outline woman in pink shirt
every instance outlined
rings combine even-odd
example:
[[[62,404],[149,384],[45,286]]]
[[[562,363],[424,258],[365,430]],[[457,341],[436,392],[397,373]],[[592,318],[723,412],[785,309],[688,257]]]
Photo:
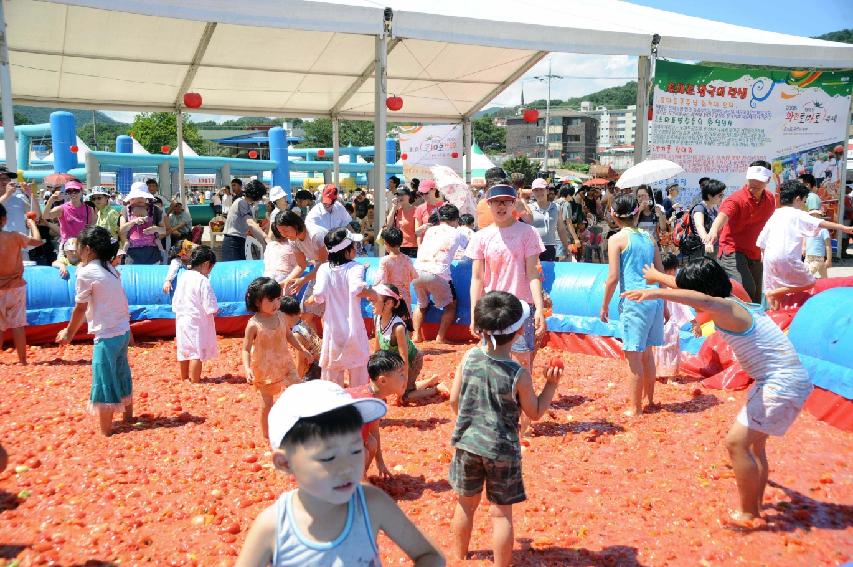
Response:
[[[518,222],[512,214],[517,195],[513,187],[502,184],[491,187],[487,199],[495,223],[474,234],[466,249],[466,255],[473,260],[470,294],[471,304],[471,332],[476,336],[474,324],[473,310],[482,295],[491,291],[502,291],[510,293],[531,305],[531,316],[524,324],[524,334],[518,337],[512,348],[514,358],[529,370],[533,367],[537,340],[544,334],[546,327],[543,311],[542,284],[538,273],[539,255],[546,250],[537,230],[528,224]]]
[[[416,258],[418,242],[415,230],[415,217],[416,207],[413,205],[414,197],[412,193],[408,188],[403,187],[396,190],[394,199],[392,199],[390,208],[386,222],[386,227],[396,227],[403,233],[403,239],[400,251],[411,258]]]
[[[60,230],[60,251],[63,243],[71,238],[76,238],[86,226],[94,222],[95,216],[93,209],[83,202],[82,197],[83,185],[78,181],[72,180],[65,183],[65,195],[70,199],[61,205],[53,206],[56,199],[60,197],[59,191],[54,192],[50,197],[45,206],[46,212],[42,215],[46,219],[58,219]]]

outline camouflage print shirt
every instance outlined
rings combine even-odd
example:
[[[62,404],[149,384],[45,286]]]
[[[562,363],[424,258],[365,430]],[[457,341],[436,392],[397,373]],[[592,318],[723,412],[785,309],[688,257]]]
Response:
[[[463,359],[462,380],[457,421],[450,443],[457,448],[494,460],[520,460],[520,445],[518,433],[520,409],[516,396],[516,385],[522,369],[521,365],[511,360],[500,360],[489,357],[483,348],[478,346],[470,350]]]

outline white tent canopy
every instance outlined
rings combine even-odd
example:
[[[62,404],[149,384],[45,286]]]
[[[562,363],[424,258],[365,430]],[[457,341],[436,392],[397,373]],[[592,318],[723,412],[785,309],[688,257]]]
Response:
[[[183,154],[185,157],[190,156],[190,157],[199,155],[184,141],[182,141],[183,150]],[[176,148],[172,150],[170,155],[174,156],[178,156],[180,151]]]
[[[805,67],[853,67],[853,46],[763,31],[691,17],[614,0],[528,0],[522,4],[508,0],[432,0],[343,1],[256,0],[247,3],[224,0],[17,0],[6,4],[13,97],[18,104],[63,105],[101,109],[174,110],[186,92],[200,92],[205,100],[201,112],[243,115],[373,117],[375,36],[382,33],[384,4],[395,10],[388,49],[388,91],[404,98],[403,110],[391,114],[394,120],[455,121],[470,117],[549,52],[649,55],[653,34],[660,34],[659,57]]]
[[[150,155],[150,153],[134,138],[132,138],[132,154]]]

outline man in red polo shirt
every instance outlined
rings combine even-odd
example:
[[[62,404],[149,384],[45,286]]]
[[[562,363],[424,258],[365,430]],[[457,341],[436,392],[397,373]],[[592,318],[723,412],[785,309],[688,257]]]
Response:
[[[705,240],[706,244],[714,244],[719,234],[719,262],[731,278],[741,283],[753,302],[760,303],[762,292],[762,264],[761,251],[756,244],[758,236],[766,223],[776,208],[774,196],[765,190],[771,177],[770,164],[762,159],[751,163],[747,171],[747,183],[722,202],[718,215],[711,227]]]

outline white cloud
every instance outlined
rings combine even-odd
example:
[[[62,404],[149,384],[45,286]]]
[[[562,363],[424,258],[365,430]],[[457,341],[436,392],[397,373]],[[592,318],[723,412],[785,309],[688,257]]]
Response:
[[[637,70],[637,58],[623,55],[613,56],[555,53],[543,59],[522,77],[489,103],[485,107],[504,106],[512,106],[520,103],[521,90],[523,84],[525,101],[529,102],[538,99],[546,99],[548,90],[547,81],[532,80],[535,76],[547,76],[550,57],[551,73],[564,78],[551,80],[551,99],[566,99],[592,93],[605,88],[621,85],[631,80],[636,80]]]

